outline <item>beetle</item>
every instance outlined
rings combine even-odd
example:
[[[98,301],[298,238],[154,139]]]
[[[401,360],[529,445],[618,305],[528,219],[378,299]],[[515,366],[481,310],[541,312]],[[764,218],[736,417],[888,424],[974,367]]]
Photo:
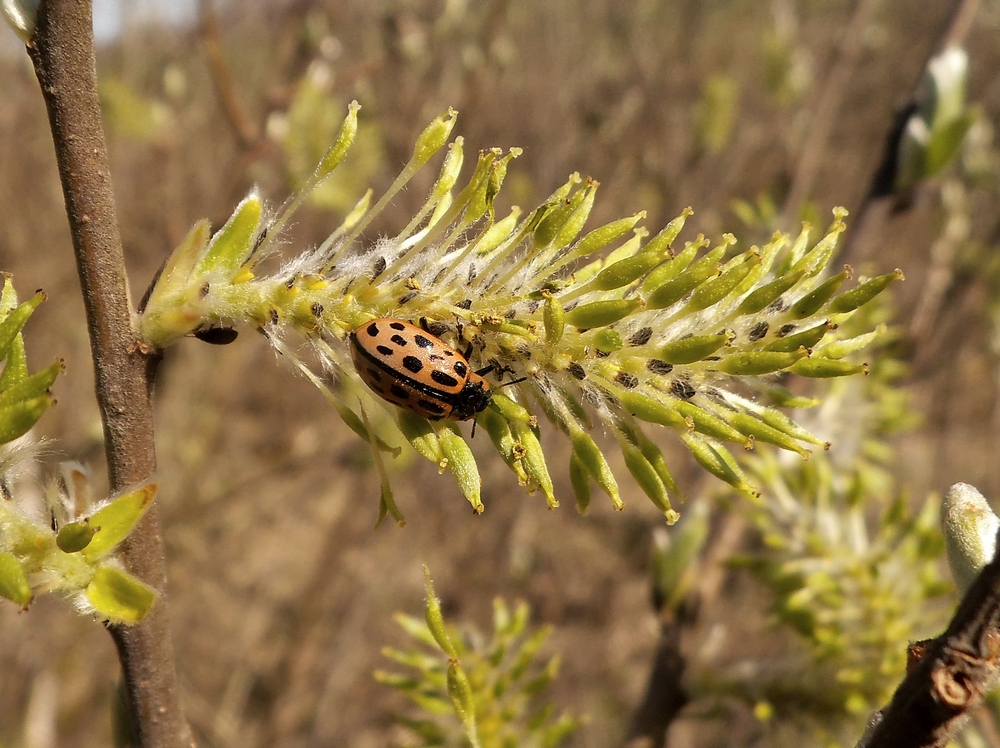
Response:
[[[381,318],[364,323],[349,335],[351,356],[356,369],[367,386],[386,401],[431,420],[467,420],[486,409],[493,395],[489,382],[482,376],[495,368],[491,366],[474,372],[466,357],[426,330],[409,322],[392,318]]]

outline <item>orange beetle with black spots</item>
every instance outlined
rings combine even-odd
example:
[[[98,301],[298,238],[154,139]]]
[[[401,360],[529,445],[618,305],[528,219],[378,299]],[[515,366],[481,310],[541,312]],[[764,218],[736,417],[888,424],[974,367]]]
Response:
[[[426,330],[400,319],[380,318],[363,324],[350,334],[350,350],[355,367],[365,384],[384,400],[431,420],[469,420],[489,406],[493,392],[483,375],[494,367],[473,371],[466,357]]]

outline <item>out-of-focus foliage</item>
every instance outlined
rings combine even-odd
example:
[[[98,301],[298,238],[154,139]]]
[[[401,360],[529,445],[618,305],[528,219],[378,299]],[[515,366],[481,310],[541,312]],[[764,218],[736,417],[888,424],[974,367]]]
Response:
[[[408,671],[404,674],[378,670],[376,679],[396,689],[420,709],[416,716],[398,716],[398,721],[414,739],[403,744],[410,746],[472,746],[476,748],[500,748],[507,745],[528,748],[553,748],[563,744],[582,722],[567,711],[557,715],[555,707],[545,700],[547,688],[559,672],[560,658],[556,655],[544,661],[539,654],[551,632],[547,626],[531,630],[528,604],[521,602],[512,609],[500,598],[495,599],[491,634],[485,635],[471,627],[459,630],[444,621],[428,572],[425,567],[426,604],[425,621],[400,613],[395,619],[413,641],[411,648],[384,648],[383,654]]]
[[[953,588],[941,575],[942,540],[938,526],[939,500],[930,496],[916,513],[894,477],[895,457],[886,439],[916,424],[906,393],[898,387],[902,368],[889,349],[880,346],[868,378],[836,381],[822,404],[806,421],[835,445],[829,454],[814,454],[809,461],[790,462],[782,456],[763,453],[748,461],[749,471],[761,484],[769,500],[756,505],[730,501],[729,510],[744,513],[760,539],[757,549],[735,556],[733,564],[748,570],[771,592],[774,621],[798,633],[801,648],[791,648],[746,679],[705,679],[706,695],[736,694],[759,706],[765,704],[769,720],[816,730],[837,741],[858,735],[870,713],[884,704],[905,672],[908,643],[937,633],[947,614],[941,598]],[[887,307],[875,300],[852,323],[866,327],[887,316]]]

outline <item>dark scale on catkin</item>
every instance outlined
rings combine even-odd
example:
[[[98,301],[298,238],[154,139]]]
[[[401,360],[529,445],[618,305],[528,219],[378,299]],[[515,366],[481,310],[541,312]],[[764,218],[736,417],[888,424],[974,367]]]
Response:
[[[652,327],[643,327],[634,333],[628,340],[629,346],[636,347],[642,346],[649,342],[653,333]]]
[[[583,380],[587,377],[586,372],[580,364],[576,362],[571,362],[566,369],[572,376],[578,380]]]
[[[615,378],[616,383],[625,389],[633,389],[640,383],[637,377],[625,371],[619,371]]]
[[[785,337],[789,335],[796,330],[796,326],[793,324],[786,324],[781,327],[776,333],[776,337],[781,338]]]
[[[769,328],[769,323],[766,321],[759,322],[749,331],[748,336],[749,341],[754,342],[762,339],[767,335]]]
[[[664,375],[671,373],[673,370],[673,365],[664,361],[657,359],[650,359],[647,363],[647,369],[655,374]]]
[[[672,394],[681,399],[686,400],[691,399],[696,393],[695,388],[688,382],[680,379],[676,379],[671,382],[670,388]]]

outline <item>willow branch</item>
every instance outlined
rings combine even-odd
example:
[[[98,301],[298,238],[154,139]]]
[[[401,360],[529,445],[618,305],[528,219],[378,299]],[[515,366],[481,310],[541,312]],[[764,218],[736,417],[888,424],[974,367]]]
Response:
[[[47,108],[85,307],[96,380],[96,394],[102,417],[110,483],[113,491],[151,479],[155,469],[151,391],[155,357],[142,353],[136,341],[97,91],[91,2],[83,0],[43,0],[39,9],[35,34],[28,48]],[[181,709],[173,651],[164,603],[162,599],[143,623],[134,627],[110,627],[123,668],[123,678],[138,746],[176,748],[192,744]],[[129,571],[161,591],[165,586],[165,569],[162,540],[155,505],[123,546],[121,557]]]

